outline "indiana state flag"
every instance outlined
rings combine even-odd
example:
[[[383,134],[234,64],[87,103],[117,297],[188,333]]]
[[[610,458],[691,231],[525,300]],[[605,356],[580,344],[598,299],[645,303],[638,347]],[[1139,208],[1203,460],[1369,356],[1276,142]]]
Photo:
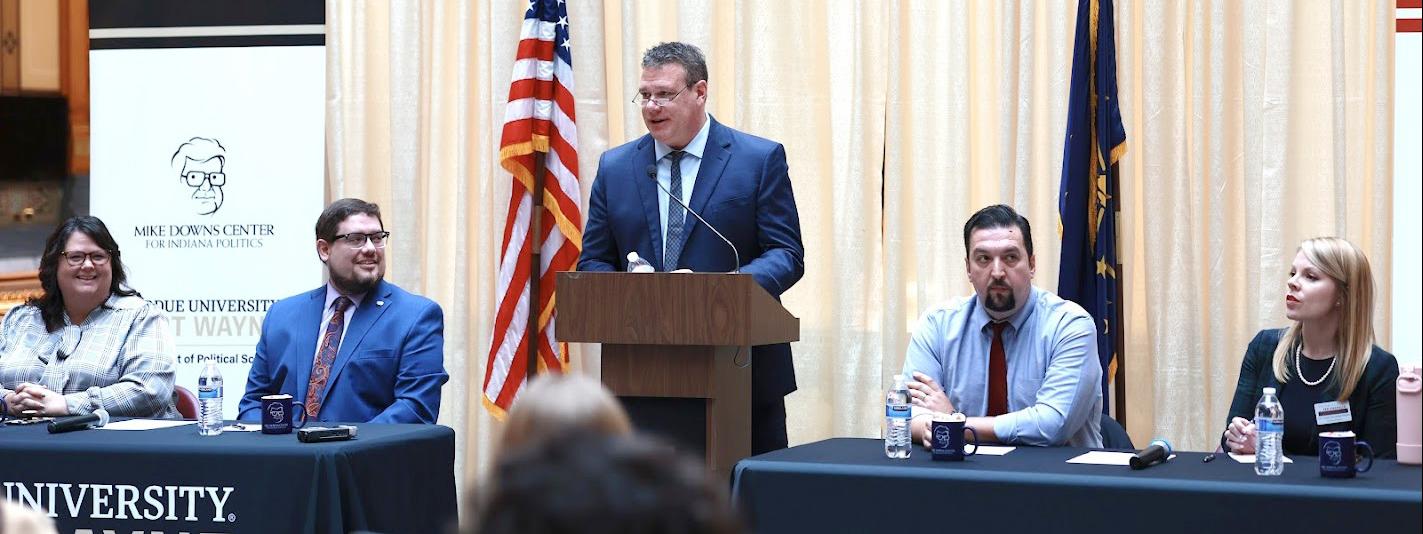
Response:
[[[1118,210],[1118,162],[1128,147],[1118,104],[1112,0],[1079,0],[1059,201],[1060,229],[1062,244],[1058,294],[1079,304],[1096,320],[1098,349],[1103,371],[1104,412],[1108,410],[1107,391],[1118,364],[1120,352],[1121,305],[1118,266],[1116,214]]]

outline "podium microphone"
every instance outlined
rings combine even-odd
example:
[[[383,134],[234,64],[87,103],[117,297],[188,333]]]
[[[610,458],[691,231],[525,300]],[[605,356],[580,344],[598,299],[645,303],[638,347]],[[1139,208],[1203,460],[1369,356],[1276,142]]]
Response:
[[[1139,470],[1156,464],[1165,462],[1172,454],[1172,446],[1165,440],[1159,438],[1152,441],[1149,446],[1138,453],[1132,455],[1130,459],[1130,465],[1133,470]]]
[[[729,272],[734,273],[739,273],[740,262],[739,253],[734,244],[699,214],[676,196],[671,194],[669,190],[657,181],[657,167],[656,163],[647,165],[646,170],[647,177],[672,199],[718,236],[722,240],[732,249],[735,260],[735,267]],[[663,268],[671,270],[669,266]]]
[[[62,433],[93,428],[103,427],[111,420],[106,410],[101,408],[95,410],[92,414],[59,418],[52,421],[48,424],[48,432],[52,434]]]

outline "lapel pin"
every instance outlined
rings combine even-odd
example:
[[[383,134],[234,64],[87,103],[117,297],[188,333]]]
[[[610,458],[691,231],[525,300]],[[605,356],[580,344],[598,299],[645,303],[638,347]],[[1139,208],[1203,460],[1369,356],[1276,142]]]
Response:
[[[377,306],[383,306],[384,302],[381,300],[379,300],[375,302]]]

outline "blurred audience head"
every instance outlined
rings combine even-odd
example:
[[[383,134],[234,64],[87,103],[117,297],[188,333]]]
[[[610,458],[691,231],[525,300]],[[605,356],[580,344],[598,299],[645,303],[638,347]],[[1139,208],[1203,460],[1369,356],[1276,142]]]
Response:
[[[22,504],[12,502],[0,497],[0,534],[52,534],[56,532],[54,522],[41,511],[29,508]]]
[[[497,450],[499,454],[531,447],[548,439],[554,435],[625,435],[631,433],[631,424],[619,401],[598,381],[583,375],[569,373],[565,374],[543,374],[533,380],[510,409]]]
[[[470,499],[475,525],[468,531],[484,534],[657,534],[661,533],[708,534],[736,533],[742,531],[721,485],[711,483],[704,468],[661,443],[643,437],[570,434],[507,454],[494,468],[482,500]]]

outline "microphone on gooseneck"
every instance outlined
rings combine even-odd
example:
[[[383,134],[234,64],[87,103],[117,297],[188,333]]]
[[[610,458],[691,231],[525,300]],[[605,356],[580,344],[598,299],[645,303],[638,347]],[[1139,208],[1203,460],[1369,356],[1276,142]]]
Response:
[[[69,432],[79,430],[102,427],[106,425],[111,420],[106,410],[101,408],[96,410],[91,414],[59,418],[52,421],[48,424],[48,432],[52,434]]]
[[[646,170],[647,177],[672,199],[690,213],[698,220],[707,227],[730,247],[734,255],[735,261],[735,267],[729,272],[734,273],[739,273],[740,262],[739,253],[732,242],[699,214],[685,203],[681,199],[674,195],[657,180],[657,167],[656,163],[647,165]],[[671,268],[676,266],[664,266],[664,268]]]
[[[1132,455],[1130,459],[1130,465],[1133,470],[1139,470],[1156,464],[1165,462],[1171,455],[1173,450],[1171,446],[1166,440],[1158,438],[1152,441],[1149,446],[1138,453]]]

